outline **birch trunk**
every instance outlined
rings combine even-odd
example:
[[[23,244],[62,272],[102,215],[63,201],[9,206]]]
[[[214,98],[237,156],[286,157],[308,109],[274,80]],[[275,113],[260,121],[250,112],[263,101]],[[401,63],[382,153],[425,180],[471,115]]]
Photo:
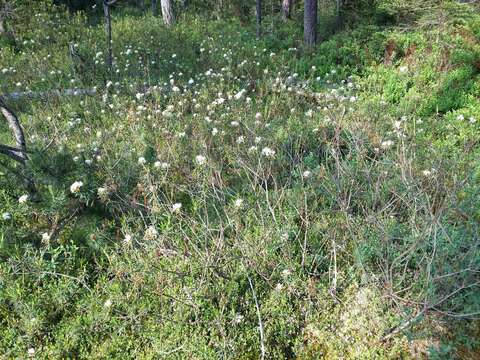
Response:
[[[171,0],[161,0],[161,6],[162,14],[164,22],[167,26],[170,26],[174,24],[174,17],[171,2]]]
[[[292,4],[292,0],[283,0],[282,3],[282,14],[284,19],[290,19],[291,17]]]
[[[107,64],[109,68],[110,72],[112,69],[113,62],[112,45],[112,35],[111,22],[110,7],[110,3],[106,0],[103,1],[103,6],[105,21],[105,29],[107,37]]]

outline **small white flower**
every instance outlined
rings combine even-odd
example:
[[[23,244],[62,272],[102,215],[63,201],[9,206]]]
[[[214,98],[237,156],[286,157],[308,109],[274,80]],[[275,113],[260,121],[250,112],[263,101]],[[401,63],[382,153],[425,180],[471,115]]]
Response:
[[[7,212],[4,212],[2,215],[2,219],[6,221],[11,219],[11,214]]]
[[[242,98],[246,92],[246,91],[247,90],[243,89],[236,94],[234,96],[235,99],[238,100]]]
[[[257,120],[261,120],[262,118],[262,114],[258,112],[257,112],[255,116],[256,121]]]
[[[217,128],[213,128],[211,134],[212,132],[212,136],[214,136],[218,133],[218,129]]]
[[[257,151],[258,149],[258,147],[256,146],[251,146],[248,150],[249,153],[253,153]]]
[[[237,324],[241,323],[243,321],[244,317],[243,315],[239,314],[238,313],[235,317],[234,322]]]
[[[182,204],[180,203],[174,203],[172,206],[171,210],[172,212],[176,212],[180,211],[181,207],[182,209]]]
[[[125,236],[123,240],[123,243],[126,245],[130,244],[132,240],[132,236],[129,234],[125,234]]]
[[[195,158],[196,163],[199,165],[204,165],[206,162],[206,157],[202,155],[197,155]]]
[[[48,232],[44,232],[42,235],[42,243],[48,243],[50,241],[51,237],[51,236]]]
[[[239,122],[237,121],[233,121],[229,124],[234,127],[238,127],[239,126]]]
[[[237,209],[238,208],[242,207],[243,203],[243,199],[239,198],[235,200],[234,205]]]
[[[158,232],[154,226],[149,226],[146,230],[144,234],[144,239],[147,240],[155,240],[158,236]]]
[[[457,116],[457,120],[462,121],[464,120],[464,115],[461,114]]]
[[[425,177],[428,177],[432,175],[432,171],[427,169],[425,170],[423,170],[422,173]]]
[[[275,151],[268,147],[264,147],[262,150],[262,155],[264,155],[266,157],[273,157],[275,155]]]
[[[469,123],[474,124],[476,121],[477,120],[473,117],[470,117],[469,119]]]
[[[139,157],[138,159],[138,163],[139,165],[143,165],[146,164],[146,159],[143,157]]]
[[[74,194],[80,192],[81,187],[83,186],[83,182],[81,181],[75,181],[70,187],[70,192]]]
[[[400,73],[406,73],[408,71],[408,67],[407,66],[403,66],[399,68]]]
[[[108,189],[104,187],[99,187],[97,190],[97,195],[100,197],[105,197],[107,195],[108,191]]]
[[[285,277],[287,277],[291,275],[292,273],[293,272],[289,269],[284,269],[282,272],[282,276]]]
[[[236,139],[236,143],[239,144],[245,143],[244,142],[245,140],[244,136],[240,136]]]
[[[303,172],[303,177],[305,178],[309,178],[311,175],[311,171],[307,170]]]
[[[19,203],[22,204],[26,203],[29,197],[27,194],[23,194],[25,195],[20,196],[18,200]]]
[[[35,349],[32,347],[28,349],[28,355],[32,357],[33,356],[35,355]]]
[[[386,141],[382,141],[381,146],[382,149],[387,149],[393,146],[394,144],[395,143],[391,140],[384,140]]]
[[[112,305],[112,301],[109,299],[105,301],[104,306],[106,308],[110,308]]]

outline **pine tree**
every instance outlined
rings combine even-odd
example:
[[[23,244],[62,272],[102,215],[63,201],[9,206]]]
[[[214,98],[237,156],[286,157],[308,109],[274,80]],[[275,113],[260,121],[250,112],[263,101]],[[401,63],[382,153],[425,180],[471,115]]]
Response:
[[[316,43],[317,39],[317,0],[305,0],[304,11],[304,40],[307,46],[313,47]]]

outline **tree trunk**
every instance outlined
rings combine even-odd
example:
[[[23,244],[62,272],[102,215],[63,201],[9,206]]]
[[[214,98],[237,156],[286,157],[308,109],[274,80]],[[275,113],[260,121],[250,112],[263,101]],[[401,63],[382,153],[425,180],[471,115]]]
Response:
[[[342,27],[343,23],[342,10],[342,0],[336,0],[336,29],[338,30]]]
[[[307,46],[312,47],[316,44],[317,38],[317,0],[305,0],[304,11],[304,40]]]
[[[256,32],[257,38],[260,38],[261,36],[262,28],[261,30],[262,14],[262,4],[261,0],[256,0]]]
[[[284,20],[292,18],[291,17],[292,6],[293,1],[294,0],[283,0],[282,3],[282,13]]]
[[[14,44],[16,43],[14,34],[10,31],[8,29],[6,25],[5,19],[0,15],[0,37],[3,36],[7,39],[9,43]]]
[[[112,71],[113,60],[112,49],[112,37],[111,22],[110,7],[110,3],[106,0],[103,1],[103,5],[105,20],[105,29],[107,37],[107,49],[108,53],[107,56],[107,64],[109,68],[110,71]]]
[[[157,16],[158,12],[157,7],[157,0],[152,0],[151,4],[152,12],[153,16]]]
[[[161,0],[161,6],[162,14],[164,22],[167,26],[170,26],[174,24],[174,17],[171,2],[171,0]]]

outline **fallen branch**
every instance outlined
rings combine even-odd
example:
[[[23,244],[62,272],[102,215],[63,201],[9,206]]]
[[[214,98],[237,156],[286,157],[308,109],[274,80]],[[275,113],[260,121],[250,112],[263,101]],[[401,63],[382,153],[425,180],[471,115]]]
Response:
[[[67,96],[73,96],[94,95],[98,92],[96,88],[89,88],[85,89],[62,89],[58,90],[38,91],[14,92],[1,95],[6,99],[15,100],[27,99],[48,98],[54,96],[60,97]]]
[[[6,145],[0,144],[0,153],[5,155],[21,164],[24,170],[26,167],[26,161],[28,160],[26,143],[24,133],[19,120],[13,111],[6,104],[3,98],[0,95],[0,111],[6,120],[15,140],[16,146],[14,147]],[[31,193],[36,193],[36,188],[32,179],[24,175],[22,170],[21,174],[25,181],[25,185]]]
[[[13,134],[16,144],[16,148],[13,148],[6,145],[1,145],[0,152],[23,164],[27,159],[26,150],[27,152],[24,133],[17,116],[15,114],[5,103],[2,97],[0,97],[0,111],[5,118],[9,127]]]
[[[0,144],[0,154],[2,154],[6,155],[15,160],[19,162],[23,162],[24,161],[23,157],[18,155],[18,153],[23,153],[23,154],[27,153],[23,150],[18,148],[12,147],[6,145]]]
[[[480,281],[478,281],[468,285],[462,286],[448,294],[439,300],[434,304],[431,305],[425,304],[422,309],[417,312],[414,316],[402,323],[390,329],[381,339],[382,342],[386,341],[408,328],[414,324],[422,317],[430,311],[435,311],[441,314],[448,316],[460,318],[477,317],[480,313],[480,312],[474,312],[466,314],[459,314],[453,313],[446,311],[442,311],[437,308],[447,300],[459,292],[480,285]]]

